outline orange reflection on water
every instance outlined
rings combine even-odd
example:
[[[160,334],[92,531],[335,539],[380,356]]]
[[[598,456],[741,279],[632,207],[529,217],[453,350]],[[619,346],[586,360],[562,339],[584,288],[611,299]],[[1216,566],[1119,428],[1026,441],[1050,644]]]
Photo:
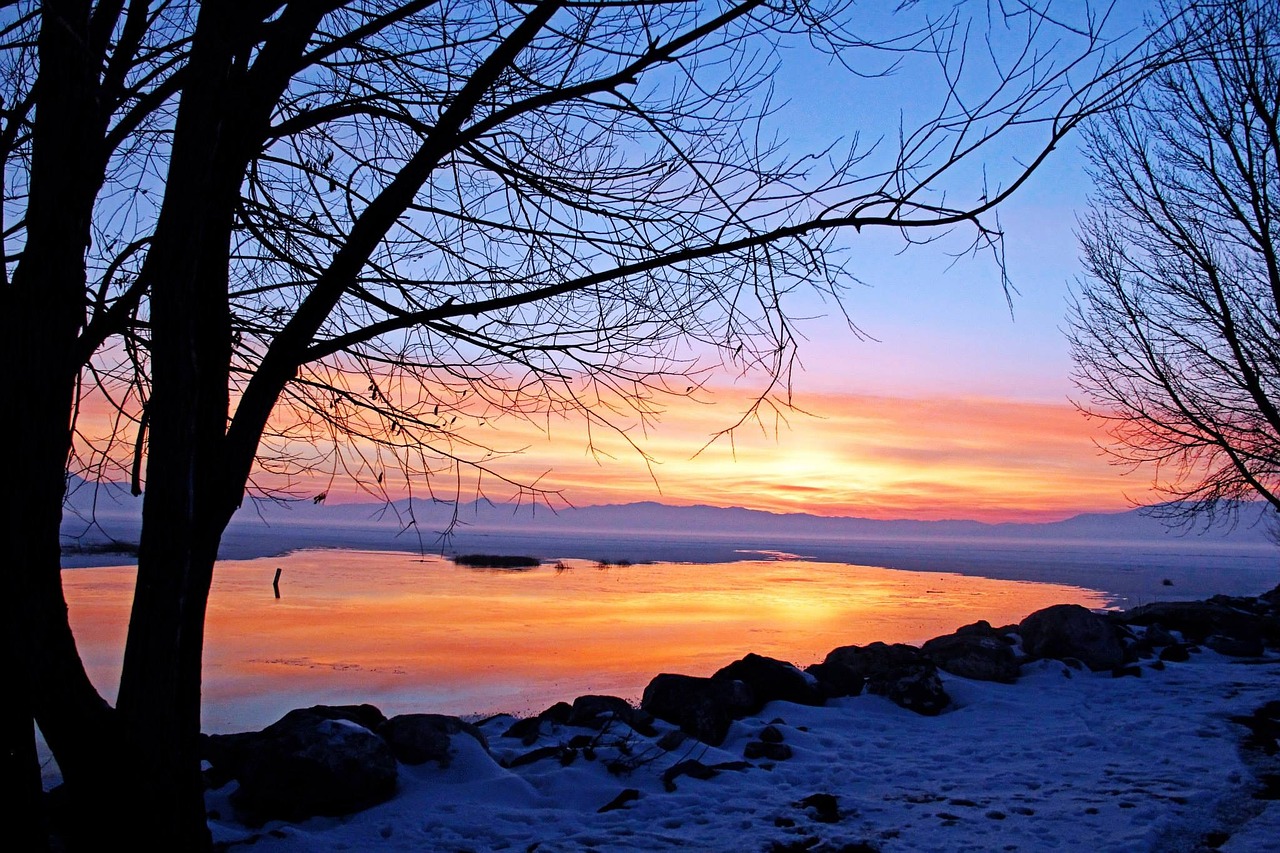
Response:
[[[389,714],[416,711],[461,714],[500,712],[535,713],[553,702],[586,693],[610,693],[636,700],[651,676],[663,671],[705,675],[751,651],[807,666],[837,646],[872,642],[919,642],[984,617],[996,625],[1014,622],[1038,608],[1063,601],[1103,607],[1103,594],[1074,587],[804,561],[751,561],[722,564],[655,564],[599,569],[585,561],[567,561],[571,570],[478,571],[402,553],[311,550],[275,558],[219,563],[210,603],[205,656],[205,728],[211,732],[263,726],[290,708],[321,702],[373,702]],[[116,683],[132,584],[132,567],[63,572],[74,628],[92,675],[110,693]],[[276,567],[282,567],[281,599],[274,599],[271,583]]]

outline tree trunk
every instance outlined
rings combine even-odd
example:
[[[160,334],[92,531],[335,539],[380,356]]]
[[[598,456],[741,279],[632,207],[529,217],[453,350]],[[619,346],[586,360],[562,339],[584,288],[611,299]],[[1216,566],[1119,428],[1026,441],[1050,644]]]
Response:
[[[130,811],[160,849],[199,851],[210,846],[199,757],[201,666],[206,607],[220,536],[235,507],[228,505],[223,456],[228,415],[231,350],[227,255],[243,166],[228,166],[232,118],[235,4],[206,4],[201,8],[187,70],[189,77],[179,107],[161,217],[142,275],[150,286],[152,395],[148,403],[149,435],[138,573],[117,705],[133,760]]]
[[[109,768],[111,712],[87,678],[69,626],[60,573],[60,530],[75,389],[80,368],[75,355],[77,336],[84,321],[84,250],[89,240],[89,219],[100,176],[93,175],[98,126],[94,64],[86,52],[90,5],[86,0],[64,0],[45,3],[39,40],[41,100],[34,119],[23,254],[3,297],[3,336],[0,353],[9,375],[9,409],[3,425],[3,443],[11,452],[8,476],[23,491],[4,520],[11,556],[4,573],[5,653],[14,685],[3,722],[6,785],[13,798],[7,805],[18,810],[7,824],[34,850],[47,845],[32,720],[36,718],[61,767],[70,800],[91,819],[101,798],[102,776]]]

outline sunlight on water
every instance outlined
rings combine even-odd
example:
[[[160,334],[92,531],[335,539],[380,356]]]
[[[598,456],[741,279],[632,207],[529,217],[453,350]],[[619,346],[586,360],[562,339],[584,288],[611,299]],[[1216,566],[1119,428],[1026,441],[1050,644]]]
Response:
[[[303,551],[282,557],[219,563],[210,603],[204,673],[205,729],[219,732],[261,727],[291,708],[320,703],[371,702],[389,714],[417,711],[455,714],[530,713],[585,693],[609,693],[636,700],[651,677],[661,671],[706,675],[751,651],[804,665],[821,660],[833,647],[874,641],[918,643],[979,619],[1005,625],[1049,604],[1072,602],[1101,608],[1105,595],[1078,587],[794,560],[756,560],[723,564],[650,564],[600,569],[588,561],[567,561],[570,570],[557,572],[549,565],[526,571],[464,569],[444,560],[395,552]],[[73,625],[91,675],[110,694],[116,684],[134,574],[132,567],[73,570],[63,574]],[[275,599],[270,582],[281,567],[281,598]]]

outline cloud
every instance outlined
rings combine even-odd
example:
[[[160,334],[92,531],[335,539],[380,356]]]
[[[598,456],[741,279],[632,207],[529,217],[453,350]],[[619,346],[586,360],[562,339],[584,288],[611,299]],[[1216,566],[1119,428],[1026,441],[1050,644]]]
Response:
[[[608,425],[554,417],[533,422],[517,418],[487,419],[462,433],[495,452],[487,458],[496,476],[464,469],[460,479],[444,465],[429,486],[436,496],[469,499],[480,493],[499,501],[515,495],[517,482],[558,491],[574,505],[652,500],[678,504],[734,505],[773,511],[888,518],[1010,520],[1055,520],[1086,511],[1118,510],[1156,499],[1140,476],[1129,480],[1103,458],[1095,443],[1105,437],[1069,404],[988,397],[932,397],[814,394],[795,400],[796,409],[766,407],[727,434],[755,399],[748,389],[712,388],[698,401],[676,397],[642,423],[631,421]],[[296,441],[289,451],[320,458],[314,488],[302,483],[299,493],[326,491],[331,500],[369,498],[356,484],[371,485],[375,469],[354,454]],[[107,432],[115,425],[105,407],[87,406],[80,427]],[[392,498],[404,496],[403,482],[392,470],[381,485]],[[254,477],[259,486],[283,485],[284,477],[262,469]],[[412,484],[415,495],[425,495],[428,486],[419,478]],[[132,436],[126,434],[116,450],[132,450]]]
[[[811,396],[797,402],[813,415],[789,413],[786,421],[753,421],[704,448],[709,438],[733,420],[750,399],[744,392],[720,388],[709,405],[687,403],[669,408],[639,446],[657,461],[647,468],[639,454],[619,439],[594,433],[593,440],[613,457],[598,464],[585,453],[586,433],[563,423],[551,439],[531,440],[526,458],[512,460],[517,467],[537,461],[539,470],[552,469],[546,482],[558,484],[576,504],[648,499],[690,504],[738,505],[759,509],[887,518],[972,518],[984,520],[1052,520],[1084,511],[1123,509],[1150,493],[1126,479],[1101,456],[1094,441],[1102,437],[1071,405],[988,398],[906,398],[846,395]]]

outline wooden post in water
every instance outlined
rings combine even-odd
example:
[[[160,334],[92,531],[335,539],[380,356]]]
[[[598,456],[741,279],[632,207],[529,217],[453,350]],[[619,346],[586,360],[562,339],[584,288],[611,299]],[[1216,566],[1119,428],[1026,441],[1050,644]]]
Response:
[[[274,595],[278,600],[281,596],[279,587],[279,583],[283,568],[277,567],[275,573],[273,584]]]

